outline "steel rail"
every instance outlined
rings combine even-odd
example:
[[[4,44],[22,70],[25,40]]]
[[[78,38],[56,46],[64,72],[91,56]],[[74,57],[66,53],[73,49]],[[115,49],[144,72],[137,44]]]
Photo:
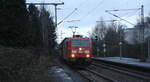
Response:
[[[93,79],[92,78],[88,76],[81,72],[83,72],[83,71],[77,71],[81,76],[90,82],[93,82],[95,80]],[[84,73],[85,72],[87,71],[84,71]]]
[[[81,71],[77,71],[82,77],[86,79],[90,82],[99,82],[99,79],[101,79],[105,80],[109,82],[118,82],[114,80],[103,75],[95,71],[88,68],[86,69]],[[97,77],[98,78],[93,78],[93,75]],[[85,73],[84,74],[84,72],[85,72]],[[88,74],[85,74],[86,73]],[[91,77],[91,75],[92,75],[92,76]]]
[[[133,70],[125,68],[112,65],[108,64],[106,66],[106,62],[105,65],[101,63],[102,64],[93,63],[91,64],[97,66],[95,67],[100,67],[111,70],[115,71],[126,74],[127,75],[134,76],[132,77],[140,78],[146,80],[150,80],[149,76],[150,78],[150,75],[146,73],[140,72]]]
[[[101,74],[95,71],[88,68],[86,70],[102,78],[111,82],[118,82],[114,80],[113,79],[109,78],[108,77]]]

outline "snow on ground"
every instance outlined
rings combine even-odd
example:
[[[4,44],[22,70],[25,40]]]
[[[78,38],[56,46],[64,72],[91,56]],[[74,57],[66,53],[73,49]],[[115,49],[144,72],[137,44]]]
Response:
[[[52,75],[55,81],[52,82],[74,82],[71,77],[67,74],[66,73],[63,69],[57,66],[53,67],[52,68],[48,70],[50,75]]]
[[[117,57],[112,57],[100,58],[101,57],[97,58],[97,57],[93,59],[98,59],[102,60],[115,62],[120,63],[132,65],[141,67],[145,67],[150,69],[150,62],[140,62],[140,60],[138,59],[129,58],[125,58],[121,57],[123,58]]]

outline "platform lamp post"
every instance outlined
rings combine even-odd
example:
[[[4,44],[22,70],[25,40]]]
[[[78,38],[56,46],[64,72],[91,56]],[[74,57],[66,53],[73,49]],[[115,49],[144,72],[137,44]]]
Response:
[[[96,56],[98,56],[98,36],[95,36],[95,38],[96,44],[95,42],[96,50]]]
[[[104,41],[103,47],[104,57],[106,57],[106,45]]]
[[[150,62],[150,35],[148,38],[148,56],[147,61]]]
[[[122,58],[122,42],[120,40],[119,44],[120,50],[120,61]]]
[[[123,40],[122,42],[123,36],[123,30],[120,30],[119,33],[119,51],[120,61],[122,58],[122,46],[123,42],[122,44]]]
[[[146,58],[144,48],[144,39],[145,41],[144,34],[144,28],[145,30],[144,26],[145,28],[144,21],[144,6],[142,4],[141,9],[141,42],[142,40],[141,47],[141,62],[145,62],[146,60]]]

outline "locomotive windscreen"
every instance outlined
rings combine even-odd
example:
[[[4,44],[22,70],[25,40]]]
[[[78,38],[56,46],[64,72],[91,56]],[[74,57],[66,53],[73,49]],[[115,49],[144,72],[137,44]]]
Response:
[[[78,46],[82,46],[86,47],[89,46],[89,40],[72,40],[72,45],[73,47]]]

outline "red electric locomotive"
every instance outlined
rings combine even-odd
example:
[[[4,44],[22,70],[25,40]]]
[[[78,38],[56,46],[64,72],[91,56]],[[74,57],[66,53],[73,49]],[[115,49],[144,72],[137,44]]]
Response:
[[[74,63],[80,62],[83,61],[81,62],[86,62],[90,61],[90,59],[92,56],[92,43],[90,38],[72,37],[74,38],[65,38],[60,45],[60,50],[61,58],[62,58],[68,62],[73,62],[71,63],[75,62]]]

